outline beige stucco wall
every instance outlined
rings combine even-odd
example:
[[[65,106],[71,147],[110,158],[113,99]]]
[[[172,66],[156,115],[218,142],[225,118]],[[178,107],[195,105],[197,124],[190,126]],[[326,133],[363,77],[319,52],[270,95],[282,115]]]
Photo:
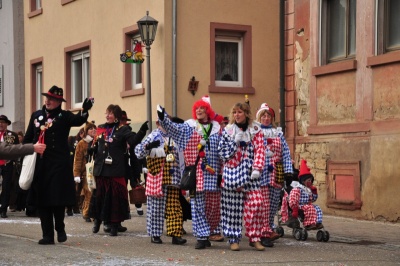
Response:
[[[43,6],[43,14],[27,20],[25,24],[26,52],[25,68],[26,72],[25,78],[26,84],[30,84],[30,76],[29,61],[43,56],[44,90],[46,91],[54,84],[65,88],[65,69],[64,48],[87,41],[91,41],[91,94],[95,99],[95,104],[90,114],[90,119],[100,123],[104,121],[104,113],[107,106],[112,103],[118,104],[127,111],[134,123],[146,120],[146,96],[142,95],[133,97],[121,98],[119,94],[123,87],[123,64],[119,59],[119,54],[124,51],[123,42],[123,28],[135,25],[138,20],[146,15],[146,10],[150,10],[150,15],[158,20],[159,24],[156,38],[151,50],[151,62],[152,86],[154,91],[152,95],[153,103],[164,102],[162,91],[165,85],[164,58],[164,49],[170,49],[170,42],[165,40],[165,29],[170,29],[164,25],[164,1],[160,0],[146,1],[145,4],[137,5],[128,0],[122,0],[112,4],[106,0],[92,0],[90,1],[76,1],[63,6],[57,1],[44,1]],[[25,103],[30,106],[30,87],[26,88],[27,95]],[[29,6],[26,0],[24,4],[25,13],[28,13]],[[157,114],[154,110],[153,117]],[[30,115],[29,109],[26,113]]]
[[[95,99],[95,105],[89,117],[99,123],[104,121],[104,111],[108,104],[116,103],[128,112],[135,130],[146,118],[146,95],[121,98],[119,94],[123,86],[123,64],[119,59],[119,54],[123,52],[123,29],[133,25],[149,11],[151,16],[159,21],[156,39],[151,48],[152,121],[157,119],[156,108],[157,103],[165,106],[168,112],[172,114],[172,0],[149,0],[136,4],[128,0],[120,0],[112,3],[106,0],[88,0],[84,1],[75,1],[63,6],[57,1],[43,1],[43,14],[30,18],[26,18],[25,29],[26,46],[25,75],[26,84],[30,84],[30,76],[29,61],[43,56],[44,87],[46,91],[55,84],[65,88],[65,69],[64,48],[91,40],[91,94]],[[279,110],[279,63],[278,58],[279,52],[279,1],[232,0],[210,1],[177,1],[177,110],[180,117],[189,119],[193,102],[206,94],[210,94],[212,105],[219,114],[227,114],[231,106],[238,101],[244,101],[244,94],[207,93],[210,82],[210,22],[217,22],[248,25],[252,25],[252,80],[256,93],[249,96],[254,114],[261,103],[267,101],[275,110]],[[187,89],[189,80],[193,76],[200,81],[198,93],[194,97]],[[30,89],[27,85],[26,105],[30,106]],[[29,3],[24,1],[24,13],[28,13]],[[146,67],[144,66],[144,83],[146,80]],[[30,110],[26,110],[26,115],[30,115]]]

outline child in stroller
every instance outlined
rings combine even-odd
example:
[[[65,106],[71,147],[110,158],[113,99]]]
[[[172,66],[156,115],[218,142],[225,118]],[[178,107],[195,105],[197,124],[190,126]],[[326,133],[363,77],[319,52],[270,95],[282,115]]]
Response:
[[[284,193],[281,209],[282,221],[287,222],[287,226],[293,228],[293,235],[296,239],[305,241],[307,239],[308,235],[307,231],[312,230],[318,230],[317,235],[317,240],[327,242],[329,239],[329,232],[325,230],[322,221],[322,209],[317,205],[313,204],[317,199],[318,195],[317,188],[313,184],[314,178],[309,169],[305,160],[302,160],[298,177],[298,181],[292,181],[290,185]]]

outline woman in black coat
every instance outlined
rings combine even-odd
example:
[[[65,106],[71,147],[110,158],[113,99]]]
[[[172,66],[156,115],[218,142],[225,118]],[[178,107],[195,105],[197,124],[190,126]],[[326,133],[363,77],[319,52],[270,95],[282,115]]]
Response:
[[[111,229],[110,236],[117,236],[118,229],[118,225],[126,219],[130,219],[127,211],[129,208],[128,193],[125,178],[126,171],[125,160],[125,153],[127,149],[127,143],[133,147],[140,143],[148,129],[147,120],[141,127],[137,134],[131,131],[130,126],[120,124],[122,113],[121,108],[117,105],[110,104],[106,110],[106,123],[98,126],[97,131],[97,137],[94,145],[92,148],[95,160],[94,165],[94,175],[96,179],[96,186],[95,197],[92,197],[90,216],[95,219],[93,229],[93,233],[97,233],[102,222],[111,225]]]
[[[46,97],[45,104],[42,109],[37,111],[32,114],[23,143],[30,143],[43,142],[47,145],[45,152],[37,157],[34,177],[28,201],[28,205],[37,206],[41,223],[43,237],[38,244],[54,244],[54,228],[57,232],[57,236],[58,242],[64,242],[68,239],[65,232],[64,217],[64,211],[66,206],[70,206],[75,204],[75,185],[68,147],[68,137],[71,127],[80,126],[87,121],[88,115],[88,111],[92,106],[93,102],[89,99],[85,99],[82,108],[77,114],[61,109],[61,104],[63,100],[63,90],[54,85],[47,93],[41,93]]]

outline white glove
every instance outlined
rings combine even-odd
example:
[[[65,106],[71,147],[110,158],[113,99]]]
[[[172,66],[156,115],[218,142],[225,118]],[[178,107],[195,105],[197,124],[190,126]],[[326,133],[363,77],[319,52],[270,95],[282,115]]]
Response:
[[[243,134],[244,134],[242,130],[240,130],[240,131],[236,133],[235,138],[235,142],[238,143],[242,140],[243,136]]]
[[[144,174],[148,173],[148,169],[144,167],[142,169],[142,173],[144,173]]]
[[[251,174],[251,178],[252,180],[256,179],[260,177],[260,172],[257,170],[253,170]]]
[[[80,183],[81,182],[81,178],[78,176],[79,177],[74,177],[74,181],[77,183]]]

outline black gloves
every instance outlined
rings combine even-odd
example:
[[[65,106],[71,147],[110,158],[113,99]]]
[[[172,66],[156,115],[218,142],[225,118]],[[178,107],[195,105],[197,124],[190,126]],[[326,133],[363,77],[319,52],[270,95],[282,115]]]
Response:
[[[141,126],[139,130],[140,131],[146,132],[148,129],[149,131],[148,122],[147,120],[146,122],[144,122]]]
[[[146,150],[150,150],[159,146],[160,145],[160,141],[158,140],[151,142],[150,143],[146,145]]]
[[[94,101],[94,98],[86,98],[83,103],[82,105],[82,109],[85,111],[87,111],[91,109],[93,105]]]
[[[164,108],[160,106],[158,106],[157,111],[158,116],[159,120],[163,121],[165,117],[165,108]]]

